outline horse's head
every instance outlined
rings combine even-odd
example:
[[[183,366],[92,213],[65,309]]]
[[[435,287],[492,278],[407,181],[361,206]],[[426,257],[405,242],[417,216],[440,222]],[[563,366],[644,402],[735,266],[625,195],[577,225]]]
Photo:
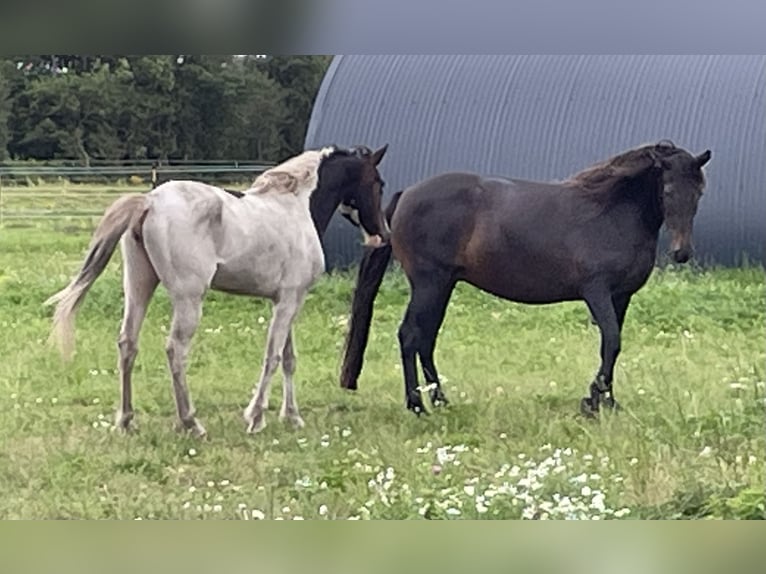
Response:
[[[660,142],[654,149],[657,160],[663,171],[662,205],[665,225],[671,235],[670,254],[676,263],[686,263],[693,255],[693,245],[692,238],[693,222],[705,185],[705,179],[702,168],[711,158],[711,151],[707,150],[696,156],[668,142]]]
[[[358,146],[350,149],[352,156],[358,165],[358,170],[353,170],[355,177],[353,183],[345,187],[339,208],[341,214],[354,225],[361,228],[366,246],[378,247],[387,243],[390,235],[382,208],[382,197],[384,183],[378,171],[377,167],[387,150],[387,144],[374,152],[365,146]]]

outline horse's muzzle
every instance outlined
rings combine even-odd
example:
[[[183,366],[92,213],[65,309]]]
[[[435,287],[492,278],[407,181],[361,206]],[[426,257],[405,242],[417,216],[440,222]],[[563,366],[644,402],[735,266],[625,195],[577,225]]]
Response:
[[[670,254],[672,258],[676,263],[683,264],[688,262],[692,258],[693,254],[693,250],[688,247],[683,247],[671,251]]]

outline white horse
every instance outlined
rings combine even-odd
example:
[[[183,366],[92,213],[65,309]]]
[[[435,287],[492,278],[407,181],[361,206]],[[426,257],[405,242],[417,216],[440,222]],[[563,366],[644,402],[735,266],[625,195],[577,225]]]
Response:
[[[261,174],[247,191],[239,193],[192,181],[170,181],[145,194],[132,194],[119,198],[108,208],[93,235],[87,255],[78,275],[61,291],[49,298],[45,304],[56,304],[52,337],[58,341],[62,354],[68,358],[74,350],[74,316],[91,286],[103,271],[120,241],[123,260],[124,315],[118,340],[121,399],[116,415],[116,427],[129,431],[133,417],[131,374],[138,349],[139,334],[149,303],[159,282],[169,293],[174,313],[166,348],[180,428],[202,437],[207,432],[195,415],[185,377],[187,353],[201,317],[203,299],[208,289],[267,298],[274,302],[261,375],[251,400],[244,412],[248,433],[264,429],[270,381],[281,361],[284,377],[284,393],[280,417],[299,427],[304,426],[294,395],[293,379],[296,363],[291,328],[310,288],[326,269],[321,238],[334,212],[339,208],[363,229],[366,245],[379,246],[387,241],[388,229],[381,210],[382,181],[376,167],[385,153],[387,145],[374,152],[362,146],[348,150],[331,147],[305,152]]]

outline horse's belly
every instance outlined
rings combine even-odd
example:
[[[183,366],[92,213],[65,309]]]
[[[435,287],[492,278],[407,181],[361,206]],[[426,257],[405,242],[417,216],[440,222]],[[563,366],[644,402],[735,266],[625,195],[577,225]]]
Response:
[[[467,276],[465,281],[487,292],[507,300],[527,304],[547,304],[575,300],[581,297],[579,290],[570,285],[541,282],[534,284],[530,282],[515,280],[501,281],[482,281]]]
[[[230,293],[274,298],[281,292],[289,290],[299,290],[306,289],[314,283],[324,270],[324,258],[320,247],[316,249],[309,248],[289,250],[276,248],[272,250],[247,253],[220,261],[211,283],[211,288]]]
[[[478,288],[505,299],[521,303],[536,304],[553,303],[578,299],[581,294],[581,278],[572,262],[536,260],[526,260],[508,261],[506,256],[506,261],[495,259],[494,264],[477,266],[465,269],[465,276],[461,278]]]
[[[249,295],[272,298],[278,293],[280,284],[279,277],[265,270],[254,267],[228,264],[230,265],[219,265],[211,282],[211,289],[234,294]]]

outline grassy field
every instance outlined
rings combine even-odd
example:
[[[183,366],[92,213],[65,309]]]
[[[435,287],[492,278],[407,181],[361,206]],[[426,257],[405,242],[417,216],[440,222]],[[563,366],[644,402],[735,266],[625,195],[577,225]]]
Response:
[[[532,308],[504,302],[463,285],[456,291],[441,333],[436,358],[452,405],[420,420],[405,411],[395,332],[408,295],[405,281],[397,272],[387,276],[378,299],[366,366],[356,395],[340,390],[337,381],[347,311],[353,287],[352,274],[328,275],[313,291],[297,323],[297,396],[307,428],[297,431],[278,422],[282,375],[277,375],[265,432],[246,436],[241,415],[259,371],[270,308],[266,302],[211,293],[191,354],[189,381],[199,416],[211,435],[204,443],[174,432],[174,408],[163,350],[170,310],[165,292],[158,291],[145,324],[134,379],[138,433],[124,437],[110,426],[118,397],[115,343],[122,307],[119,254],[94,287],[78,318],[78,353],[71,364],[64,364],[46,343],[51,313],[41,302],[66,284],[79,264],[90,236],[73,226],[0,228],[0,518],[197,518],[246,519],[269,518],[587,518],[764,517],[764,391],[766,347],[763,269],[657,272],[629,309],[616,376],[616,394],[625,411],[593,423],[578,417],[578,403],[598,365],[599,336],[581,303]]]

